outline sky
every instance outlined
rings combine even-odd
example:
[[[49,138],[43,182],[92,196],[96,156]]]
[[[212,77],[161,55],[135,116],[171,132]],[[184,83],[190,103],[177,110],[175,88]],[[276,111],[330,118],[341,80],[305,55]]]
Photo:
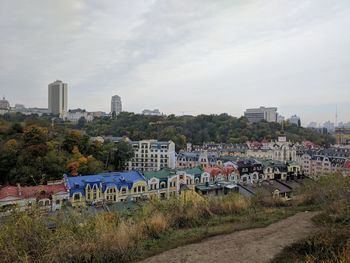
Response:
[[[166,114],[213,114],[226,113],[240,117],[246,108],[265,106],[277,106],[279,113],[287,117],[297,113],[305,125],[311,121],[322,122],[329,120],[334,121],[336,104],[338,109],[338,120],[350,122],[350,0],[268,0],[111,0],[2,0],[0,11],[0,96],[5,96],[12,104],[21,103],[27,106],[47,107],[47,85],[58,79],[68,83],[69,95],[68,104],[71,109],[80,107],[92,111],[110,111],[111,95],[121,95],[124,111],[140,112],[144,109],[158,109]]]

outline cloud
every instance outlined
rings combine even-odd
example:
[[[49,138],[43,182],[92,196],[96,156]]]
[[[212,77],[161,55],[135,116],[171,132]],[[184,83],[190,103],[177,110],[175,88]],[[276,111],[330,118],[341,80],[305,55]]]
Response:
[[[350,79],[350,37],[346,30],[350,25],[350,5],[348,1],[313,0],[298,2],[284,0],[260,1],[159,0],[145,1],[46,1],[24,2],[17,0],[3,2],[0,14],[0,31],[7,41],[0,42],[0,90],[12,100],[31,105],[45,106],[47,98],[47,84],[57,78],[68,82],[70,95],[69,107],[84,107],[90,110],[109,110],[110,96],[114,94],[122,95],[124,109],[131,111],[140,111],[145,108],[158,108],[165,113],[177,113],[188,110],[194,114],[225,112],[239,116],[246,107],[277,105],[286,116],[297,113],[304,119],[320,121],[326,117],[318,114],[325,105],[350,105],[350,90],[348,86]],[[350,108],[344,106],[344,112],[350,116]],[[312,105],[311,109],[304,106]]]

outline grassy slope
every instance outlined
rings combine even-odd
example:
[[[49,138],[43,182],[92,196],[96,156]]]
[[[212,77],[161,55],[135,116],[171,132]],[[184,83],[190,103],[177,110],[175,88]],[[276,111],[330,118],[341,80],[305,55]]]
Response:
[[[218,235],[227,234],[237,231],[248,229],[264,227],[293,215],[298,212],[312,209],[314,207],[296,207],[284,207],[264,208],[252,209],[241,214],[225,216],[218,216],[210,219],[206,225],[202,226],[184,229],[169,230],[157,239],[152,239],[148,238],[143,240],[140,245],[139,252],[135,260],[143,259],[177,247],[201,241],[207,238]]]

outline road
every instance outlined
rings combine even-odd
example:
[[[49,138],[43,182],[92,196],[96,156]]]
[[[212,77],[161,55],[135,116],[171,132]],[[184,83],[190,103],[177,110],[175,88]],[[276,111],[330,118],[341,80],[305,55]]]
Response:
[[[198,243],[188,245],[169,250],[155,256],[145,259],[139,263],[189,263],[198,262],[202,263],[217,262],[224,263],[233,262],[246,263],[257,262],[261,263],[268,262],[276,256],[285,247],[317,231],[317,227],[310,221],[317,212],[302,212],[293,216],[270,225],[264,228],[259,228],[240,231],[225,235],[221,235],[210,238]]]

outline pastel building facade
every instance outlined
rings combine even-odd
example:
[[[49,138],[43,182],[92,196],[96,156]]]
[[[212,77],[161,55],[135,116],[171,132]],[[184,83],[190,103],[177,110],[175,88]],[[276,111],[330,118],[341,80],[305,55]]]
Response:
[[[319,176],[330,173],[339,171],[344,173],[345,174],[347,173],[346,169],[344,169],[347,159],[348,158],[342,157],[338,157],[323,155],[311,155],[307,153],[306,153],[301,156],[301,157],[299,161],[302,171],[306,174],[304,175],[313,176]]]
[[[178,196],[184,190],[194,190],[196,184],[205,183],[210,182],[210,174],[206,172],[199,168],[194,168],[190,169],[175,169],[177,170],[164,169],[160,171],[152,172],[145,172],[144,174],[148,182],[149,192],[149,198],[159,198],[163,199],[168,198],[174,196]]]
[[[64,119],[73,123],[78,123],[78,122],[80,118],[84,118],[87,122],[91,122],[94,118],[92,114],[88,112],[84,109],[75,109],[71,110],[67,110],[69,111],[65,114]]]
[[[129,171],[127,172],[120,172],[104,173],[93,175],[70,177],[64,175],[64,180],[69,193],[69,198],[72,206],[84,206],[87,204],[96,204],[102,202],[112,203],[114,202],[137,201],[148,197],[148,186],[145,178],[139,171]]]
[[[49,182],[48,185],[30,186],[0,186],[0,208],[5,210],[18,209],[22,211],[27,209],[33,206],[38,206],[46,210],[51,211],[55,211],[61,209],[62,205],[66,204],[68,202],[69,196],[68,192],[65,186],[62,182]]]
[[[187,168],[191,168],[200,167],[203,169],[205,169],[209,167],[215,167],[217,164],[217,154],[213,153],[208,153],[205,149],[204,151],[194,152],[183,152],[185,151],[180,152],[177,156],[176,165],[176,167],[181,169]]]
[[[268,159],[285,162],[290,161],[296,161],[297,159],[297,148],[295,144],[286,140],[286,137],[279,137],[277,141],[272,141],[269,143],[261,144],[261,146],[259,147],[254,147],[250,146],[246,153],[246,156],[249,157],[264,159]]]
[[[134,151],[134,157],[130,160],[128,164],[129,170],[138,170],[143,172],[150,171],[158,171],[167,168],[171,169],[175,169],[176,165],[175,143],[171,141],[144,140],[143,140],[139,141],[129,141]]]

